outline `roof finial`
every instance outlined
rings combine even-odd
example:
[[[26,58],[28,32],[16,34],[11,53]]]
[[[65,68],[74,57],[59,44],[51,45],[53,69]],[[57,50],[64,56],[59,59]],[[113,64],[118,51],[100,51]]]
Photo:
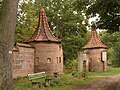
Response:
[[[40,10],[40,12],[44,12],[45,13],[44,7],[43,6]]]

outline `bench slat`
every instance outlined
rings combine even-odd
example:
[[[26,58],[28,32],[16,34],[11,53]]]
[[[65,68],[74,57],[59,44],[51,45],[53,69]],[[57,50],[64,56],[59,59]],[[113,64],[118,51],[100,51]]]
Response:
[[[40,74],[45,74],[45,72],[40,72],[38,73],[28,74],[28,76]]]
[[[33,80],[37,79],[44,78],[48,75],[44,73],[38,73],[36,74],[32,74],[30,75],[29,73],[28,78],[29,80]]]

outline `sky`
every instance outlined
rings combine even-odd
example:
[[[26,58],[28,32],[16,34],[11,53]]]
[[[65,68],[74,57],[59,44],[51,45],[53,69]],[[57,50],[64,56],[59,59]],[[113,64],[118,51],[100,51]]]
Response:
[[[91,23],[96,21],[99,20],[99,15],[97,13],[96,17],[90,18],[89,21],[90,26],[91,24]]]
[[[97,16],[89,19],[89,23],[91,26],[91,23],[96,21],[99,20],[99,15],[97,13]],[[104,30],[102,29],[96,28],[98,29],[96,29],[98,33]],[[89,28],[88,30],[90,30]]]

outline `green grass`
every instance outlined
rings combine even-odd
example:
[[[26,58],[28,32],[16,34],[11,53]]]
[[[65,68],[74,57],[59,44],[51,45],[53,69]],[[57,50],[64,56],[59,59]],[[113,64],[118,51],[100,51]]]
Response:
[[[31,82],[27,79],[29,78],[20,78],[14,79],[14,90],[71,90],[75,87],[79,86],[80,85],[87,84],[91,82],[97,78],[93,78],[95,77],[93,76],[103,76],[109,75],[116,74],[120,73],[120,68],[112,68],[104,72],[87,72],[87,74],[88,78],[86,79],[82,79],[84,78],[72,76],[72,74],[62,74],[61,76],[61,80],[59,84],[52,83],[52,86],[48,87],[44,87],[44,86],[40,88],[32,88]],[[44,83],[44,80],[39,80],[43,83]],[[92,76],[94,77],[90,77],[88,76]],[[120,89],[116,89],[119,90],[120,90]]]
[[[61,76],[61,80],[59,84],[52,83],[52,86],[48,87],[44,87],[44,86],[41,88],[36,88],[38,89],[32,88],[31,82],[27,79],[29,78],[20,78],[14,79],[14,90],[70,90],[75,87],[79,85],[88,83],[94,79],[91,78],[85,79],[72,76],[71,74],[64,74],[62,75]]]
[[[87,72],[87,75],[90,76],[105,76],[109,75],[118,74],[120,73],[120,68],[116,68],[118,67],[114,68],[111,68],[106,71],[102,72],[104,71],[94,72]]]
[[[116,90],[120,90],[120,84],[118,85]]]

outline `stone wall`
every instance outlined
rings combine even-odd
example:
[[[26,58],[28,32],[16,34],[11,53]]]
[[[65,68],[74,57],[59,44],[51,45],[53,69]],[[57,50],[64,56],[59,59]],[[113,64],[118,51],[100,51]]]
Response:
[[[38,42],[34,43],[36,42],[30,44],[33,44],[31,45],[35,47],[35,72],[39,72],[44,71],[47,73],[49,73],[53,74],[55,72],[63,73],[63,54],[62,45],[60,43],[48,42],[42,42],[36,43]]]
[[[105,71],[107,66],[107,62],[102,61],[101,58],[102,51],[107,50],[103,48],[97,48],[95,49],[86,49],[85,52],[87,52],[89,55],[89,70],[92,71]]]
[[[13,59],[12,64],[13,72],[13,76],[14,78],[19,77],[27,76],[30,73],[46,71],[44,72],[52,74],[55,72],[59,72],[61,75],[63,72],[63,52],[62,45],[59,43],[45,42],[41,42],[37,43],[37,42],[35,43],[31,43],[31,45],[27,44],[18,44],[17,43],[16,48],[13,49]],[[34,48],[32,47],[33,45],[34,47]]]
[[[78,72],[84,72],[89,71],[89,64],[88,66],[89,62],[89,55],[85,52],[78,52]]]
[[[24,44],[17,44],[17,48],[14,48],[13,53],[13,59],[12,64],[13,72],[13,76],[14,78],[19,77],[27,76],[27,74],[32,73],[34,73],[34,47],[33,49],[30,45]]]
[[[106,71],[107,67],[108,69],[107,65],[107,61],[105,60],[104,62],[102,59],[102,52],[107,50],[103,48],[96,48],[94,49],[87,49],[83,51],[85,52],[79,52],[78,55],[78,70],[79,72],[88,71]],[[107,58],[106,56],[105,58]]]

